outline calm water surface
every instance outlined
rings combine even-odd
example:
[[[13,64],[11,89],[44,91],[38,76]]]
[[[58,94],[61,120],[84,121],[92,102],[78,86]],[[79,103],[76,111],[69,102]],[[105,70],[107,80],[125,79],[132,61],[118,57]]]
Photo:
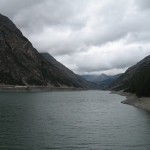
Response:
[[[82,91],[80,92],[58,92],[36,93],[0,93],[0,150],[150,150],[150,113],[133,107],[128,105],[121,104],[120,102],[126,98],[117,95],[109,94],[109,92],[99,91]]]

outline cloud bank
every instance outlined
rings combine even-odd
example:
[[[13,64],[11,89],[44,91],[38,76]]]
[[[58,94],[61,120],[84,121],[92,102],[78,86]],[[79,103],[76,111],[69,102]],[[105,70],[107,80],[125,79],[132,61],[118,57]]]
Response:
[[[149,20],[150,12],[150,0],[118,0],[117,2],[114,0],[73,0],[23,0],[0,0],[0,7],[1,13],[9,17],[20,28],[23,33],[33,44],[36,49],[40,52],[48,52],[65,65],[77,73],[82,74],[108,73],[113,74],[125,71],[129,67],[137,62],[146,56],[150,54],[150,18]]]

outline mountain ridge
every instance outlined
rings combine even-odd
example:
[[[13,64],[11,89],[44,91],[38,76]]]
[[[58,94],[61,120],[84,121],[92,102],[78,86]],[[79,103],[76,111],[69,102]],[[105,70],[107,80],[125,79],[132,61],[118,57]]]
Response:
[[[82,75],[82,77],[88,81],[98,84],[101,90],[103,90],[107,89],[110,85],[112,83],[118,78],[120,78],[118,77],[122,74],[110,75],[105,74],[102,74],[98,75]]]
[[[83,87],[86,87],[88,89],[99,89],[99,85],[96,84],[85,80],[83,77],[79,75],[74,73],[73,71],[69,69],[65,66],[59,62],[53,57],[48,53],[46,52],[44,53],[40,53],[43,57],[57,68],[62,71],[64,75],[70,77],[71,79],[77,81],[75,82],[79,82],[77,83],[85,86]]]
[[[108,89],[113,90],[125,90],[127,92],[135,93],[136,95],[140,97],[143,96],[149,97],[150,95],[150,63],[150,55],[149,55],[133,66],[131,67],[115,81],[112,83]]]
[[[47,60],[34,48],[32,44],[22,33],[11,20],[7,17],[0,14],[0,67],[0,85],[11,85],[32,86],[41,86],[60,87],[64,87],[62,86],[81,88],[85,89],[89,88],[89,85],[85,83],[86,84],[81,84],[81,82],[85,82],[80,79],[80,83],[75,80],[67,75],[65,76],[62,70],[61,70],[53,64],[51,63]]]

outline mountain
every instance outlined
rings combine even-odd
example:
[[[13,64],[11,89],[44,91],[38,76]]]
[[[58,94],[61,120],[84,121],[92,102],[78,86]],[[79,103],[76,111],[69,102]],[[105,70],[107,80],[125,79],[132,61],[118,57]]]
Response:
[[[89,81],[97,84],[101,87],[99,88],[104,90],[105,89],[111,84],[118,78],[120,78],[118,77],[122,74],[112,75],[112,76],[104,74],[100,74],[102,75],[82,75],[82,77],[88,81]]]
[[[122,75],[120,74],[116,74],[118,75],[108,76],[108,78],[97,83],[100,85],[101,89],[105,90],[117,79]]]
[[[96,81],[94,80],[99,76],[97,75],[81,75],[81,77],[90,82]]]
[[[105,74],[100,74],[102,75],[82,75],[82,77],[88,81],[96,83],[99,82],[103,81],[107,79],[109,79],[110,76],[109,76]]]
[[[123,74],[113,83],[110,85],[109,89],[116,90],[121,90],[123,89],[128,92],[134,93],[138,96],[140,97],[143,96],[150,96],[150,55],[148,56],[139,62],[135,65],[131,67]]]
[[[66,87],[89,88],[89,83],[77,75],[76,75],[72,72],[66,73],[67,68],[66,70],[59,62],[59,67],[56,67],[56,60],[51,56],[50,55],[52,61],[47,60],[35,49],[27,38],[23,36],[21,32],[10,19],[0,14],[0,85],[20,85],[41,86],[62,87]]]
[[[99,89],[99,86],[97,84],[90,82],[86,81],[85,79],[80,76],[76,74],[65,66],[59,62],[53,57],[48,53],[40,53],[43,57],[45,59],[56,68],[61,71],[61,75],[64,76],[66,76],[72,80],[72,82],[79,83],[77,84],[81,86],[79,87],[84,87],[90,89]]]
[[[96,83],[100,83],[105,80],[112,78],[113,77],[105,74],[102,74],[98,76],[97,77],[94,81]]]

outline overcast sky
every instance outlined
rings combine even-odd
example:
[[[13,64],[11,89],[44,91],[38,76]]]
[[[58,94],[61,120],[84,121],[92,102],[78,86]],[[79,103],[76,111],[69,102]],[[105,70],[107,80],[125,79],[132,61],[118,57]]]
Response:
[[[9,17],[32,43],[35,48],[40,52],[48,52],[58,60],[77,73],[82,74],[98,74],[103,73],[114,74],[126,71],[126,69],[145,57],[145,56],[150,55],[150,0],[0,0],[0,13]]]

